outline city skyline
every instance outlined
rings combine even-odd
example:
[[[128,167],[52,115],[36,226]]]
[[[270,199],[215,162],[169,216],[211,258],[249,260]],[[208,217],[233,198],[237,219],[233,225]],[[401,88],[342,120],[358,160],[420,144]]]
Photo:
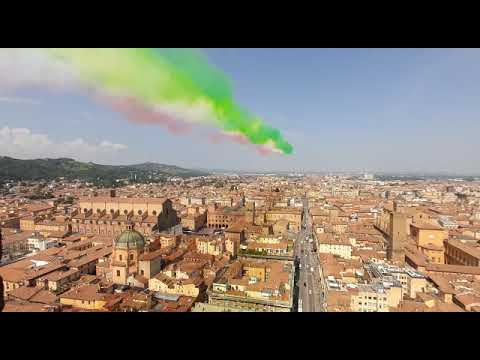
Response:
[[[477,94],[480,90],[480,49],[299,49],[75,48],[0,48],[0,313],[233,313],[480,313],[480,165],[473,160],[480,128]]]
[[[239,101],[279,130],[295,148],[292,155],[260,155],[251,147],[209,138],[206,129],[198,129],[185,136],[173,136],[161,127],[129,123],[121,116],[82,96],[41,90],[13,91],[0,86],[0,155],[21,158],[67,157],[103,164],[131,164],[145,162],[167,163],[184,167],[254,171],[264,170],[302,172],[326,171],[411,172],[440,172],[478,174],[480,169],[471,159],[475,149],[475,134],[479,129],[475,97],[480,72],[476,63],[480,52],[476,49],[208,49],[204,51],[210,61],[230,77],[235,94]]]

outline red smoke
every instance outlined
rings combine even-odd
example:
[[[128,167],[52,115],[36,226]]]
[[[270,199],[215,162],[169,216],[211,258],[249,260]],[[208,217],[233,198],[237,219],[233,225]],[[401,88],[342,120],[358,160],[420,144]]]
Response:
[[[246,137],[240,134],[221,133],[217,133],[210,136],[210,141],[215,144],[223,143],[221,142],[226,141],[231,141],[243,145],[251,145],[251,144]],[[263,156],[267,156],[275,152],[270,148],[264,145],[256,145],[255,147],[258,153]]]
[[[269,155],[275,152],[272,151],[272,150],[264,146],[258,146],[257,149],[257,151],[260,155],[265,156]]]
[[[169,132],[178,135],[185,134],[191,131],[191,125],[169,114],[149,108],[131,97],[96,96],[102,103],[106,103],[109,107],[125,116],[130,121],[135,123],[159,125],[166,127]],[[242,134],[228,133],[222,132],[209,135],[209,140],[214,144],[218,144],[225,141],[232,142],[242,145],[251,145],[248,139]],[[260,155],[265,156],[269,155],[273,153],[271,149],[264,145],[255,145],[256,150]]]
[[[172,133],[178,135],[188,133],[190,130],[190,126],[184,122],[168,114],[151,109],[135,100],[134,98],[112,97],[104,98],[108,103],[110,107],[126,116],[127,119],[132,122],[144,124],[152,124],[164,126]]]
[[[250,144],[246,137],[240,134],[219,133],[215,133],[217,134],[212,134],[210,137],[211,142],[215,144],[221,143],[224,141],[230,141],[243,145],[248,145]]]

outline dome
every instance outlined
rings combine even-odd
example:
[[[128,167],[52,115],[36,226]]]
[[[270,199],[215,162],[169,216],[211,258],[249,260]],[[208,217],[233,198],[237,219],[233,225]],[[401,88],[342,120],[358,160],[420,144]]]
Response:
[[[118,248],[135,249],[143,249],[145,245],[145,240],[142,234],[132,229],[128,229],[118,236],[114,242],[114,246]]]

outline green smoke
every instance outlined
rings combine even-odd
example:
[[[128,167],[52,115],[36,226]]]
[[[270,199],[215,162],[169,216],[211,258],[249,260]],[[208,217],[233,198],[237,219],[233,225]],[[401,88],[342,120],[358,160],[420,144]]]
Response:
[[[81,78],[91,86],[98,87],[112,95],[133,97],[148,106],[159,106],[173,104],[181,104],[186,107],[193,108],[202,104],[208,104],[212,110],[212,121],[224,131],[238,133],[244,136],[253,144],[262,145],[270,143],[284,154],[291,154],[294,148],[284,139],[279,131],[269,126],[261,119],[248,111],[235,102],[230,81],[220,70],[211,65],[206,57],[201,51],[192,49],[121,49],[103,48],[101,49],[50,49],[49,52],[56,57],[70,64],[78,71]]]

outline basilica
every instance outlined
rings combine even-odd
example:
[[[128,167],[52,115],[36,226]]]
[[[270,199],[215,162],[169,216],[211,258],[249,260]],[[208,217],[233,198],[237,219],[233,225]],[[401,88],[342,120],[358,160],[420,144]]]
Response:
[[[111,265],[112,282],[119,285],[128,285],[143,288],[148,287],[148,280],[155,275],[160,272],[162,264],[161,251],[155,248],[154,244],[149,244],[143,235],[134,229],[135,224],[132,221],[126,224],[126,230],[116,237],[114,241]]]

